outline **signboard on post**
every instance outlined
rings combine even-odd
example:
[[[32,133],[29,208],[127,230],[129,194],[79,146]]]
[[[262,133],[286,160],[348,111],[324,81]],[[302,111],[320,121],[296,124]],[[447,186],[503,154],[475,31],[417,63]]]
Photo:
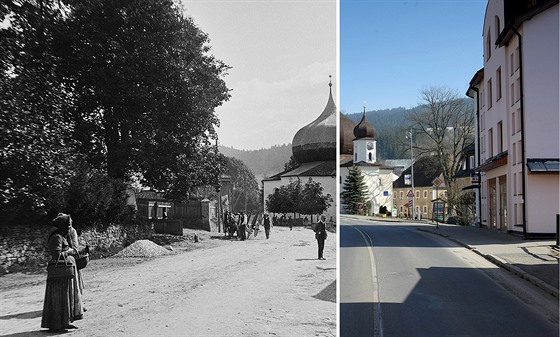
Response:
[[[407,194],[408,199],[409,198],[413,198],[414,196],[412,189],[411,191],[410,189],[408,193]]]
[[[404,184],[406,185],[410,185],[412,184],[411,179],[411,175],[409,174],[405,174],[404,179]]]
[[[440,187],[443,182],[439,177],[436,177],[432,182],[433,186],[437,188],[438,187]]]

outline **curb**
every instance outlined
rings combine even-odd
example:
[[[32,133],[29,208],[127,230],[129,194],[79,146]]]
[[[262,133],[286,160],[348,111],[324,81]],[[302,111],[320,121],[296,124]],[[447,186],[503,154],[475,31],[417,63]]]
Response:
[[[456,243],[470,250],[483,257],[497,266],[502,268],[508,271],[533,284],[548,293],[557,298],[559,298],[559,290],[555,288],[547,283],[515,266],[510,264],[504,260],[494,255],[490,254],[486,254],[473,247],[458,240],[453,238],[446,234],[434,232],[431,230],[419,228],[417,230],[447,238],[447,239]]]

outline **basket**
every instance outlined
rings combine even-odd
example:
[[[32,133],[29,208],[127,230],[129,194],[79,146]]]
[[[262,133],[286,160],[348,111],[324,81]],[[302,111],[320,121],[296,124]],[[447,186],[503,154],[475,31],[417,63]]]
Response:
[[[84,255],[80,255],[75,259],[76,263],[76,266],[78,270],[82,269],[86,267],[89,261],[89,254],[82,254]]]

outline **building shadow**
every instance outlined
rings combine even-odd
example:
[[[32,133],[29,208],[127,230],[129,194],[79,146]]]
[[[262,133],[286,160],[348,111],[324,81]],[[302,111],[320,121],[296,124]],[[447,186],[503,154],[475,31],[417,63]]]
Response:
[[[336,303],[336,280],[332,282],[320,292],[312,297],[323,301],[327,301],[329,302]]]

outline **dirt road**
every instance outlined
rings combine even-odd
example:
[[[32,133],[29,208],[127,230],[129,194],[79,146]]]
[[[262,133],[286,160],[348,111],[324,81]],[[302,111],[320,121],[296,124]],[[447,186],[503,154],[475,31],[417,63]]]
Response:
[[[288,228],[274,227],[268,241],[262,232],[246,241],[225,240],[221,234],[202,233],[200,245],[204,248],[187,251],[182,247],[176,247],[175,254],[151,259],[125,258],[109,258],[91,261],[84,271],[86,286],[84,305],[88,309],[83,320],[74,322],[80,329],[68,331],[68,335],[81,336],[336,336],[336,235],[331,233],[325,245],[325,260],[317,260],[317,245],[312,231],[307,228],[294,228],[292,232]],[[0,335],[15,336],[43,336],[51,334],[40,330],[41,314],[46,275],[33,275],[15,274],[0,277]]]

